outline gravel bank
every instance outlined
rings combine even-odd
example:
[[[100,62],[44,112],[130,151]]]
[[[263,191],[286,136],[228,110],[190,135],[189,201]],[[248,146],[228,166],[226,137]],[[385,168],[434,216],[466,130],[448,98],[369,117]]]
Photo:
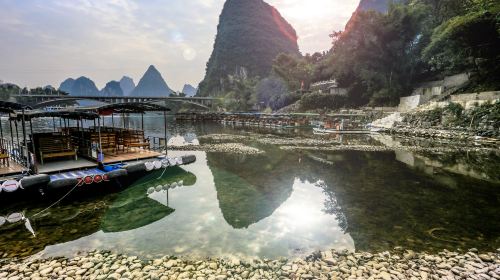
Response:
[[[368,253],[334,252],[334,251],[318,252],[304,259],[289,260],[283,259],[276,260],[256,259],[249,261],[214,259],[197,260],[168,257],[146,261],[133,256],[118,255],[107,252],[93,252],[70,259],[65,258],[43,259],[1,260],[0,279],[16,280],[23,279],[158,279],[302,279],[382,279],[386,280],[397,279],[500,279],[500,249],[493,253],[479,253],[473,249],[464,253],[450,252],[446,251],[436,254],[415,253],[398,249],[393,252],[386,252],[374,254]]]
[[[205,144],[199,145],[177,146],[169,146],[168,148],[171,150],[194,151],[216,152],[225,153],[243,154],[250,155],[262,154],[264,152],[256,148],[252,147],[239,143],[223,143],[221,144]]]
[[[325,147],[317,146],[280,146],[280,149],[285,150],[297,150],[320,151],[360,151],[373,152],[396,151],[421,152],[433,152],[437,153],[456,152],[489,152],[493,150],[489,148],[462,147],[458,146],[454,147],[429,147],[407,146],[397,146],[393,147],[370,145],[337,145],[335,146],[329,146]]]
[[[447,130],[432,128],[419,128],[403,126],[399,126],[394,128],[389,131],[392,134],[403,135],[407,137],[411,137],[431,139],[443,139],[450,140],[454,142],[461,142],[472,143],[475,145],[480,145],[499,148],[500,146],[500,139],[496,138],[491,138],[478,136],[472,132],[461,130]]]

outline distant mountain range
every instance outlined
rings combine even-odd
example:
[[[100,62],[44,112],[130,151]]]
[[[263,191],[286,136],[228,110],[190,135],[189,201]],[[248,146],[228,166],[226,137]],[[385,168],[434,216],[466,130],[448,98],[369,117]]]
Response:
[[[183,92],[186,96],[191,97],[195,96],[197,92],[197,88],[196,88],[189,84],[185,84],[182,90],[182,94]]]
[[[120,82],[115,81],[111,81],[106,84],[105,89],[104,87],[101,91],[101,95],[104,96],[124,96],[124,93],[122,88],[121,87]]]
[[[166,83],[159,71],[152,65],[147,70],[136,86],[132,78],[125,76],[122,77],[120,81],[109,81],[102,90],[99,90],[91,79],[83,76],[76,79],[69,78],[62,82],[58,90],[60,90],[76,96],[156,96],[168,96],[173,92]]]
[[[141,79],[135,88],[131,93],[130,96],[150,96],[154,97],[161,96],[167,96],[174,92],[171,90],[164,80],[160,72],[152,65],[151,65]]]
[[[135,88],[136,86],[132,78],[125,76],[124,75],[120,81],[120,86],[123,92],[124,96],[129,96]]]
[[[60,85],[59,90],[66,92],[72,95],[85,96],[98,96],[100,92],[93,81],[86,77],[83,76],[76,79],[77,80],[70,78],[66,80]]]

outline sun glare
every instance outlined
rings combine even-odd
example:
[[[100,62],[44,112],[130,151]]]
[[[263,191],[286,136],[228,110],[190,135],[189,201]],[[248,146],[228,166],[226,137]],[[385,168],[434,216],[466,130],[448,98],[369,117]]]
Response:
[[[269,0],[268,2],[277,8],[282,16],[291,23],[297,32],[299,39],[299,44],[302,52],[311,52],[328,49],[331,46],[326,34],[330,34],[334,30],[342,30],[359,3],[359,0],[311,0],[307,1],[299,0]]]

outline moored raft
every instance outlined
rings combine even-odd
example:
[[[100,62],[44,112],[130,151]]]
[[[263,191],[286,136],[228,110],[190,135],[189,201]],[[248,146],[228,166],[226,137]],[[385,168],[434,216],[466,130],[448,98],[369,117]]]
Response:
[[[35,193],[44,194],[79,187],[84,187],[104,183],[131,176],[140,176],[152,171],[177,166],[190,164],[196,161],[195,155],[187,155],[178,157],[160,157],[141,161],[104,166],[103,169],[96,168],[71,171],[48,175],[47,174],[27,175],[21,178],[11,178],[0,181],[0,198],[7,198],[15,196],[21,196]]]

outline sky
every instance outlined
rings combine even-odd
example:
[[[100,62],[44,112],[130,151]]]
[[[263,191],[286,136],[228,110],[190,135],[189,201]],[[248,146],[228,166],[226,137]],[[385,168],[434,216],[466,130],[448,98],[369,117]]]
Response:
[[[150,65],[155,65],[171,88],[180,91],[185,83],[196,86],[204,77],[206,64],[212,51],[219,16],[225,0],[4,0],[0,0],[0,80],[30,87],[50,85],[58,87],[63,80],[70,77],[86,76],[93,80],[100,90],[110,80],[118,80],[125,75],[131,77],[136,84]],[[360,0],[267,0],[266,2],[276,7],[287,21],[291,23],[298,33],[300,50],[303,54],[327,50],[331,46],[329,35],[333,30],[342,30],[358,4]]]

